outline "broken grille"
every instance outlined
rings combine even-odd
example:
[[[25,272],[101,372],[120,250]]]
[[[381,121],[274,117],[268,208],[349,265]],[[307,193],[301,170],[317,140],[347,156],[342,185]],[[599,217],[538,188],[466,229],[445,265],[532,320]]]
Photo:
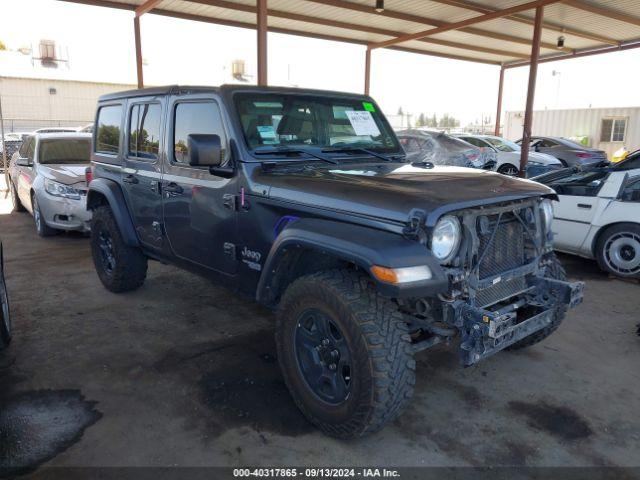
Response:
[[[480,258],[479,269],[479,278],[483,279],[499,275],[504,272],[520,267],[525,264],[525,247],[524,228],[522,223],[510,212],[501,216],[484,217],[484,224],[488,223],[483,229],[481,225],[481,218],[478,219],[478,234],[480,242],[479,251]]]

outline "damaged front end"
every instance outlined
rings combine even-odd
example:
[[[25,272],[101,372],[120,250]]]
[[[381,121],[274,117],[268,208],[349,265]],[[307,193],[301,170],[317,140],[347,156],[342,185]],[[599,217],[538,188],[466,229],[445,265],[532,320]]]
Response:
[[[455,255],[442,266],[449,280],[449,293],[432,298],[417,298],[401,303],[412,332],[416,352],[459,335],[461,363],[468,366],[540,332],[548,334],[556,328],[567,310],[582,302],[584,284],[580,282],[567,282],[552,251],[551,216],[545,213],[545,205],[538,199],[528,199],[510,203],[467,209],[453,213],[462,227],[460,245]]]

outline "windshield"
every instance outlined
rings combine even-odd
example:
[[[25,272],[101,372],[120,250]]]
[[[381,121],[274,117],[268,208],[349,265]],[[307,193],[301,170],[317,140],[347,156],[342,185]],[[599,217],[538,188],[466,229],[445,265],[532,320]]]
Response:
[[[375,105],[364,100],[282,94],[248,93],[237,93],[234,99],[248,146],[253,149],[262,147],[293,148],[362,148],[378,152],[401,153],[400,146],[390,127]]]
[[[521,146],[514,142],[504,139],[499,138],[487,137],[486,140],[499,151],[506,152],[517,152],[521,150]]]
[[[39,163],[44,165],[51,164],[78,164],[89,163],[90,155],[91,140],[89,138],[85,139],[57,139],[43,140],[40,142],[38,159]]]

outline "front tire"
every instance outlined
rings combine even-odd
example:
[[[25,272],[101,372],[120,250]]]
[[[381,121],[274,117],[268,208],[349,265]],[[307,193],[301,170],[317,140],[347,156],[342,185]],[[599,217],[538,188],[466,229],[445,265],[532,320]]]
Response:
[[[510,176],[517,176],[519,173],[519,169],[515,166],[511,164],[502,164],[498,169],[498,173],[499,173]]]
[[[555,332],[565,318],[567,310],[567,305],[563,303],[558,303],[556,307],[552,322],[544,328],[528,336],[506,348],[508,350],[517,350],[537,344]],[[553,255],[552,263],[547,268],[545,277],[563,281],[567,280],[566,272],[556,255]]]
[[[0,350],[5,348],[10,344],[12,333],[12,329],[6,284],[3,272],[2,249],[0,245]]]
[[[332,270],[302,277],[291,284],[283,296],[277,315],[276,339],[278,356],[285,381],[297,406],[308,419],[326,434],[341,438],[359,437],[377,431],[398,416],[411,398],[415,381],[415,365],[407,326],[394,303],[378,295],[367,276],[348,270]]]
[[[22,204],[17,193],[17,191],[13,182],[10,178],[9,180],[9,185],[12,202],[13,207],[13,211],[18,212],[22,212],[26,211],[25,207]]]
[[[42,237],[46,237],[56,235],[57,231],[47,225],[38,203],[35,193],[32,196],[32,207],[34,222],[36,229],[37,234]]]
[[[98,276],[105,287],[112,292],[117,293],[135,290],[141,286],[145,280],[148,266],[147,257],[137,248],[127,245],[124,241],[110,207],[104,205],[94,209],[91,226],[91,247],[93,260]]]
[[[628,278],[640,278],[640,225],[632,223],[623,223],[606,228],[599,236],[595,248],[596,259],[600,268],[605,271],[619,277]]]

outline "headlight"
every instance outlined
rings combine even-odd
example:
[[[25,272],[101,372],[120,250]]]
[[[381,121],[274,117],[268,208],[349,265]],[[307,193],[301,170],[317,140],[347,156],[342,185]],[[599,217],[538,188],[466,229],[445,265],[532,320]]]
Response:
[[[459,220],[453,216],[448,215],[441,218],[436,225],[433,232],[431,244],[431,249],[433,254],[441,263],[445,263],[450,260],[457,252],[461,239],[461,228]]]
[[[553,216],[553,208],[551,200],[546,199],[541,202],[540,206],[544,224],[545,231],[550,233]]]
[[[81,198],[80,191],[77,189],[72,187],[49,179],[45,179],[44,182],[45,191],[51,195],[55,196],[62,197],[79,200]]]

